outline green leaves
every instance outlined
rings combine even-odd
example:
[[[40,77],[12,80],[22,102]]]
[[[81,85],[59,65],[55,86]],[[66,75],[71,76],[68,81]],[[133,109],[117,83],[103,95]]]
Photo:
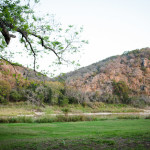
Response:
[[[80,28],[75,27],[74,25],[70,25],[63,29],[61,23],[55,21],[54,15],[50,15],[48,14],[43,17],[39,17],[33,10],[30,6],[30,1],[26,0],[23,2],[19,0],[1,0],[0,11],[0,21],[2,21],[8,33],[19,33],[19,42],[24,44],[23,45],[27,51],[28,56],[32,55],[34,60],[34,70],[36,67],[36,65],[40,65],[40,63],[38,63],[38,58],[44,57],[43,52],[47,57],[50,53],[51,58],[54,60],[55,63],[55,57],[56,59],[56,64],[62,65],[63,63],[68,64],[65,62],[72,62],[72,57],[70,57],[70,54],[73,54],[80,51],[81,45],[89,42],[82,40],[80,40],[80,34],[82,33],[83,29],[82,27]],[[5,48],[7,47],[8,41],[6,45],[6,41],[1,33],[0,36],[0,51],[1,51],[5,54],[6,58],[11,58],[11,57],[16,55],[16,51],[15,53],[10,51],[8,54],[8,52]],[[35,0],[31,2],[35,2],[36,4],[39,3],[39,0]],[[2,27],[0,24],[0,34],[2,31]],[[18,52],[17,52],[17,54],[22,54]],[[77,63],[71,63],[74,65]]]

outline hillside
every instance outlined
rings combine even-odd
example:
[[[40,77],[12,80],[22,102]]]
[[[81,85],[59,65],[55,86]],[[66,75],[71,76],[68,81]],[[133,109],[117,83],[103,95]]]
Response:
[[[137,105],[142,103],[146,104],[150,104],[150,48],[146,48],[139,50],[135,50],[127,52],[121,55],[114,56],[98,62],[86,67],[81,68],[75,71],[68,73],[63,76],[60,76],[58,80],[64,80],[66,84],[65,83],[65,87],[62,83],[58,91],[60,92],[55,92],[55,88],[53,89],[54,83],[57,88],[61,83],[55,82],[47,83],[49,88],[53,91],[53,98],[58,104],[60,98],[63,103],[66,99],[68,103],[82,103],[92,101],[90,102],[96,101],[110,103],[133,103]],[[1,60],[0,67],[0,79],[7,81],[11,85],[12,89],[20,88],[24,85],[25,79],[37,81],[50,81],[51,79],[45,76],[40,73],[35,72],[32,70],[24,67],[18,64],[8,64],[4,61]],[[40,85],[36,84],[36,88],[40,88]],[[19,86],[16,85],[19,80]],[[36,91],[33,87],[33,93]],[[26,88],[32,88],[27,86]]]
[[[144,48],[140,50],[135,50],[127,52],[121,55],[111,57],[93,64],[89,66],[81,68],[81,69],[68,73],[64,76],[60,77],[65,80],[66,84],[74,88],[83,93],[89,94],[93,96],[93,94],[99,97],[98,99],[101,100],[101,98],[108,95],[112,95],[114,92],[114,88],[113,84],[114,82],[118,83],[119,81],[122,82],[122,81],[128,86],[130,91],[130,95],[135,96],[145,97],[146,99],[150,99],[150,48]]]
[[[0,60],[0,79],[6,80],[13,84],[15,79],[15,75],[17,79],[18,77],[23,79],[34,80],[41,81],[45,80],[49,81],[51,79],[45,76],[40,73],[36,72],[31,69],[25,67],[20,64],[16,63],[11,63],[11,64],[3,60]]]

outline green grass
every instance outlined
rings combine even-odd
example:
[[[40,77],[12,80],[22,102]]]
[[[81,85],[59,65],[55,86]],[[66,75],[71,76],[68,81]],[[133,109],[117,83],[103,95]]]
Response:
[[[150,140],[150,119],[136,119],[132,120],[124,119],[119,120],[110,120],[85,122],[81,122],[49,123],[22,123],[4,124],[0,124],[0,149],[4,150],[11,149],[39,149],[43,150],[48,149],[94,149],[129,149],[129,147],[132,149],[141,149],[141,150],[149,148]]]

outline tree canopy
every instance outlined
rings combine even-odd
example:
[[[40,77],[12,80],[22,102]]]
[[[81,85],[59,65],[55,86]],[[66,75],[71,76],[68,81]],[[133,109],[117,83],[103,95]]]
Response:
[[[66,56],[69,56],[68,53],[72,54],[80,50],[81,47],[83,43],[88,43],[84,40],[80,40],[80,34],[83,30],[83,28],[76,29],[73,25],[69,25],[64,29],[61,24],[56,22],[54,18],[51,15],[47,14],[42,17],[37,15],[33,9],[32,9],[31,5],[39,3],[39,0],[23,0],[25,1],[17,0],[1,0],[0,5],[0,58],[5,60],[9,60],[14,54],[13,50],[9,53],[8,53],[6,48],[9,44],[13,37],[14,38],[18,38],[19,42],[23,44],[25,49],[24,49],[28,54],[33,56],[33,66],[34,70],[38,67],[37,63],[38,61],[38,57],[43,55],[43,53],[49,54],[52,58],[54,54],[55,56],[57,61],[55,62],[58,64],[67,63],[71,62],[74,63],[74,61],[67,59]]]

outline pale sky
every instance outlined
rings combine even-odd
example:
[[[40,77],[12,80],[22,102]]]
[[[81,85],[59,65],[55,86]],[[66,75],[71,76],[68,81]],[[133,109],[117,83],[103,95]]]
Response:
[[[101,60],[108,57],[121,54],[125,51],[143,48],[146,47],[150,47],[150,0],[41,0],[40,5],[37,9],[39,9],[42,13],[46,13],[55,14],[62,24],[67,25],[71,24],[84,27],[83,35],[84,39],[89,41],[88,45],[84,46],[84,52],[80,60],[81,67],[86,66]],[[72,69],[64,70],[62,67],[62,72],[66,72]]]

